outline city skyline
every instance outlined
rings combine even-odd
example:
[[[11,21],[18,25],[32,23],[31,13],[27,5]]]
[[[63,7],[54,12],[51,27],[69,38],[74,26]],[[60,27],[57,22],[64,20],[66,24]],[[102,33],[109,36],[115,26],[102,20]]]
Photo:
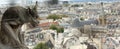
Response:
[[[120,0],[58,0],[61,1],[67,1],[80,2],[111,2],[120,1]],[[8,3],[12,1],[15,1],[17,3],[21,3],[22,0],[0,0],[1,1],[0,4],[4,4]],[[28,1],[34,1],[32,2],[36,1],[43,2],[47,0],[25,0]]]

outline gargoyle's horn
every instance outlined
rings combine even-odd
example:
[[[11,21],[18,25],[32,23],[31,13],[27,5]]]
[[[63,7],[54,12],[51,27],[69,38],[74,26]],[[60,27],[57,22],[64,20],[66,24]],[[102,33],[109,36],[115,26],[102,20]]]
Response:
[[[36,1],[35,6],[32,8],[35,10],[37,10],[38,5],[38,1]]]

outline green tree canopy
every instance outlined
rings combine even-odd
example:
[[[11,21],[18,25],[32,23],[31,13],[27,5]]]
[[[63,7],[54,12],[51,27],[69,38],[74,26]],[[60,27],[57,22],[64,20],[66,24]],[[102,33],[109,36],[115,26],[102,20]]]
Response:
[[[62,17],[60,15],[52,14],[48,16],[47,19],[51,19],[55,20],[58,19],[62,19]]]
[[[57,30],[57,26],[52,24],[49,29],[56,30]]]
[[[85,19],[82,17],[79,19],[83,21]]]
[[[33,48],[34,49],[49,49],[47,45],[44,43],[39,43],[38,45]]]
[[[57,32],[59,33],[63,33],[64,32],[64,28],[57,28]]]
[[[79,7],[79,5],[78,4],[74,4],[74,5],[71,6],[73,7]]]
[[[51,24],[50,29],[58,31],[56,32],[59,33],[63,33],[64,32],[64,28],[60,27],[55,26],[57,25],[52,25]]]
[[[62,14],[64,15],[59,15],[62,17],[67,17],[69,16]]]

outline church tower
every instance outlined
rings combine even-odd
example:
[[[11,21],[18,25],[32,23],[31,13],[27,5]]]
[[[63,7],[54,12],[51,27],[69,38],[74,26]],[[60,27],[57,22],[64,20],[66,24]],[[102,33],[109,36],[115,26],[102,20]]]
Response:
[[[102,14],[100,15],[98,20],[99,24],[100,25],[105,26],[106,24],[106,17],[103,6],[104,5],[102,1],[101,4],[102,10]]]

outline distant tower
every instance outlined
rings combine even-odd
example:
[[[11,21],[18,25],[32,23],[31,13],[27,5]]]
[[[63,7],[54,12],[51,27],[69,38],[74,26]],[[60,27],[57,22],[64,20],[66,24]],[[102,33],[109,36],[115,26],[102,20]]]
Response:
[[[102,1],[101,3],[102,9],[102,13],[99,18],[98,23],[99,21],[99,25],[105,26],[106,24],[106,18],[103,6],[104,5]]]

